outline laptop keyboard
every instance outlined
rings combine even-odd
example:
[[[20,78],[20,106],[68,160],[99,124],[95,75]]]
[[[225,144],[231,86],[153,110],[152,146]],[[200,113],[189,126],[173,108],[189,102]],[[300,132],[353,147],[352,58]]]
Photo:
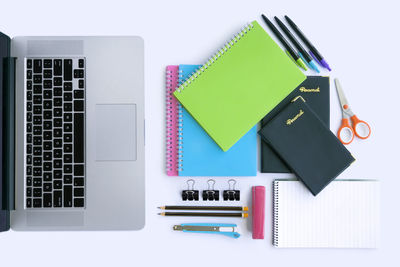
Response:
[[[27,58],[25,64],[26,78],[25,97],[26,111],[25,118],[26,146],[25,155],[26,177],[25,181],[26,185],[26,208],[81,208],[85,206],[85,94],[85,58]]]

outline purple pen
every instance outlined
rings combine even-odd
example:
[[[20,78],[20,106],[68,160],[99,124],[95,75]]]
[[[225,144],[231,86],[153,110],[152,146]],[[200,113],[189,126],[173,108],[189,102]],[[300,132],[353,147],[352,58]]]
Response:
[[[330,72],[331,70],[331,69],[329,65],[324,58],[321,58],[321,60],[317,60],[319,59],[314,55],[312,51],[310,50],[309,52],[310,54],[315,60],[316,61],[323,67],[329,70]]]
[[[327,62],[322,56],[319,52],[306,37],[304,34],[292,20],[287,16],[285,16],[285,18],[291,27],[296,33],[304,43],[309,49],[310,50],[309,52],[312,57],[323,67],[331,71],[331,69]]]

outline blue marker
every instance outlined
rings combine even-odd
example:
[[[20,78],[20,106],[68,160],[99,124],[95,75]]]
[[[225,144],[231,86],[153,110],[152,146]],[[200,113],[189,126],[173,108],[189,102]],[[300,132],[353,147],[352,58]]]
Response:
[[[298,54],[307,65],[312,69],[318,73],[320,72],[317,66],[315,61],[312,58],[306,51],[302,46],[295,38],[294,36],[290,31],[283,23],[281,20],[280,20],[275,16],[274,18],[279,26],[287,36],[299,52]]]
[[[301,52],[298,53],[299,55],[302,59],[309,67],[310,68],[317,72],[317,73],[321,73],[320,72],[317,66],[315,61],[312,59],[309,61],[307,61]],[[306,55],[308,55],[307,52]]]

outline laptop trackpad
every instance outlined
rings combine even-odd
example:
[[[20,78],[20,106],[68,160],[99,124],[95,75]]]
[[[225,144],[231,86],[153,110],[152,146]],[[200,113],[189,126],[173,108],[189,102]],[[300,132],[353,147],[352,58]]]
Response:
[[[135,161],[137,157],[136,130],[136,104],[96,104],[96,161]]]

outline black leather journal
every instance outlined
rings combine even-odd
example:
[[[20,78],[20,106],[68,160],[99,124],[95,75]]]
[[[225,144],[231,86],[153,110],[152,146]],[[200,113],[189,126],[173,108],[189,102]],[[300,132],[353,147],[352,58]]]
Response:
[[[295,98],[264,126],[259,132],[263,140],[268,143],[312,193],[315,196],[320,192],[334,179],[348,167],[355,160],[351,154],[307,104],[301,96]]]
[[[304,98],[309,106],[318,116],[329,129],[330,119],[330,86],[329,77],[317,76],[308,76],[306,80],[302,83],[289,95],[269,113],[265,116],[261,122],[261,126],[265,125],[285,107],[291,100],[300,95]],[[265,141],[260,142],[261,150],[261,173],[288,173],[292,171],[290,169],[286,164]]]

